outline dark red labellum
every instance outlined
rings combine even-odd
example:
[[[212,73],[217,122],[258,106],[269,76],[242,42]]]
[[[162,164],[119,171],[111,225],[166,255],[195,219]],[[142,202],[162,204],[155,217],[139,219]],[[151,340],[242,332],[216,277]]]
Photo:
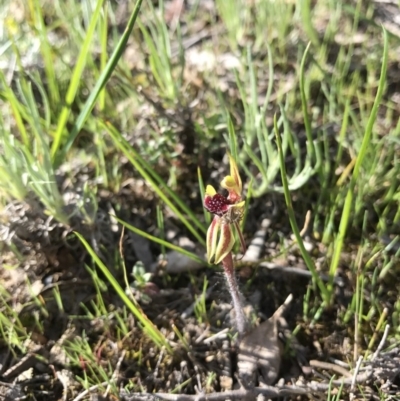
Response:
[[[231,203],[227,198],[220,194],[216,194],[212,196],[206,195],[204,201],[204,207],[210,212],[221,217],[227,212]]]

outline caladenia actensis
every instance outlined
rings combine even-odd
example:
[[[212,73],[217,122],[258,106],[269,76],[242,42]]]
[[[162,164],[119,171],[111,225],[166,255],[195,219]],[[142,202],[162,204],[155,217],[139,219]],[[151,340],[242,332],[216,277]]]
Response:
[[[220,194],[209,184],[206,188],[204,203],[204,207],[214,216],[207,233],[207,255],[209,263],[222,264],[227,282],[229,291],[231,295],[236,316],[237,328],[240,338],[245,334],[246,326],[246,322],[240,300],[240,295],[234,269],[232,250],[235,243],[235,229],[240,240],[242,253],[245,253],[245,244],[243,236],[240,229],[240,222],[243,218],[245,203],[241,196],[242,188],[242,184],[238,169],[236,162],[232,156],[228,153],[230,165],[230,175],[226,176],[221,182],[221,186],[229,192],[226,197]]]

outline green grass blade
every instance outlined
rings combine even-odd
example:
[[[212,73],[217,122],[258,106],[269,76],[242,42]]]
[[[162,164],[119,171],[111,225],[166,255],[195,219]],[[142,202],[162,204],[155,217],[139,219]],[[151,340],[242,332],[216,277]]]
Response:
[[[237,148],[237,142],[235,130],[233,122],[231,117],[228,111],[226,111],[226,116],[228,128],[229,147],[232,157],[238,162],[239,162]]]
[[[99,29],[100,43],[101,47],[100,64],[100,71],[104,70],[106,66],[108,57],[107,49],[108,35],[108,7],[109,3],[105,3],[102,14],[100,20]],[[106,103],[106,89],[104,86],[99,95],[99,99],[98,106],[100,112],[104,111]]]
[[[57,77],[55,71],[54,66],[54,62],[52,52],[51,45],[49,41],[49,37],[44,19],[43,13],[44,9],[38,0],[31,0],[28,2],[30,9],[32,18],[36,29],[39,34],[40,38],[40,49],[42,54],[47,81],[49,87],[51,100],[54,105],[59,104],[60,97]]]
[[[274,78],[274,67],[271,48],[267,42],[266,47],[267,45],[268,63],[268,85],[267,90],[264,101],[261,111],[262,116],[265,116],[272,92],[273,88]]]
[[[125,293],[125,292],[118,282],[88,243],[79,233],[75,232],[75,234],[84,246],[96,264],[100,269],[108,281],[110,283],[121,299],[143,326],[143,329],[155,344],[160,347],[165,347],[172,355],[172,350],[164,335],[157,328],[148,318],[144,313]]]
[[[111,124],[101,124],[107,131],[109,133],[115,144],[123,153],[140,174],[153,189],[163,202],[171,209],[187,228],[197,239],[202,244],[205,246],[205,240],[194,227],[192,223],[196,223],[197,219],[193,219],[193,211],[188,214],[192,217],[192,222],[189,221],[168,197],[166,194],[172,197],[175,202],[177,202],[182,209],[183,203],[161,178],[157,175],[155,180],[156,174],[151,168],[137,153],[118,132]],[[202,230],[205,234],[205,227],[199,222],[200,226],[204,230]],[[186,213],[188,211],[188,207],[184,204],[185,208],[183,209]]]
[[[319,40],[318,35],[312,23],[312,19],[311,10],[312,8],[311,4],[311,0],[301,0],[299,4],[302,23],[304,29],[314,46],[318,46],[319,44]]]
[[[0,82],[2,85],[2,90],[0,91],[0,95],[5,97],[6,102],[8,102],[12,110],[15,120],[16,125],[18,128],[23,143],[26,147],[30,147],[30,140],[23,120],[26,118],[26,112],[14,93],[6,82],[3,72],[0,71]]]
[[[79,87],[83,71],[86,65],[87,58],[89,53],[90,46],[92,42],[104,0],[98,0],[94,11],[91,20],[89,27],[74,69],[67,92],[65,99],[65,103],[58,118],[58,123],[51,150],[52,160],[54,160],[60,147],[64,135],[64,131],[70,114],[72,105]]]
[[[200,167],[198,165],[197,171],[198,175],[198,179],[200,191],[200,193],[202,201],[204,200],[205,193],[205,189],[204,182],[202,176]],[[209,225],[211,222],[211,214],[204,208],[203,207],[204,217],[207,225]]]
[[[142,0],[138,0],[130,17],[124,32],[116,46],[114,51],[107,63],[106,67],[102,72],[97,82],[79,115],[69,135],[65,144],[61,150],[60,154],[55,164],[57,165],[64,159],[65,155],[71,147],[93,108],[101,91],[111,76],[117,65],[122,55],[131,33],[133,29],[141,7]],[[52,155],[57,153],[57,149],[53,149]]]
[[[308,109],[308,105],[305,90],[305,64],[310,47],[312,43],[309,43],[306,48],[303,55],[301,62],[300,69],[300,76],[299,80],[301,100],[302,106],[303,116],[305,128],[307,139],[307,153],[312,156],[311,160],[315,160],[315,150],[313,142],[312,133],[311,123],[309,118]]]
[[[302,256],[311,274],[314,281],[320,290],[322,298],[326,303],[329,298],[329,294],[327,288],[321,279],[310,256],[305,247],[297,224],[289,190],[289,188],[286,171],[285,162],[280,135],[278,129],[276,115],[274,117],[274,127],[280,162],[282,182],[287,209],[291,226]]]
[[[129,224],[115,216],[113,216],[116,220],[129,230],[143,237],[161,245],[162,246],[178,252],[185,256],[186,256],[195,261],[206,265],[207,263],[197,255],[178,246],[170,243],[164,240],[147,233]]]
[[[384,45],[381,70],[378,88],[366,127],[360,150],[357,157],[350,183],[343,208],[338,235],[335,241],[333,253],[329,271],[331,279],[329,286],[329,291],[333,292],[333,279],[340,261],[340,257],[350,219],[351,211],[353,204],[354,192],[356,184],[364,158],[365,158],[370,142],[373,128],[381,102],[385,86],[387,68],[388,64],[388,35],[385,29],[383,28]]]

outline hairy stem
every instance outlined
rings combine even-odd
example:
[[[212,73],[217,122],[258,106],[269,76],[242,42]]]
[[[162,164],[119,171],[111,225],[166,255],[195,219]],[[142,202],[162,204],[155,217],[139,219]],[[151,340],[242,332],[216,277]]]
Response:
[[[228,288],[232,298],[236,319],[237,328],[240,338],[244,336],[246,329],[246,321],[240,299],[240,294],[234,270],[233,257],[230,251],[227,256],[222,260],[222,263],[224,270],[228,286]]]

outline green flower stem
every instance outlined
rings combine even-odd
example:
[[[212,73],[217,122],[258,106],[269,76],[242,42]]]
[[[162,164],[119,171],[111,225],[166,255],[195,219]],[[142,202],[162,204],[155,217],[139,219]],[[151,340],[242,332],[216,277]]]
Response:
[[[222,263],[224,270],[228,286],[228,288],[232,298],[235,314],[236,322],[239,338],[243,338],[246,331],[246,320],[244,314],[242,305],[240,299],[240,294],[235,274],[233,261],[232,252],[229,252],[227,256],[222,260]]]

